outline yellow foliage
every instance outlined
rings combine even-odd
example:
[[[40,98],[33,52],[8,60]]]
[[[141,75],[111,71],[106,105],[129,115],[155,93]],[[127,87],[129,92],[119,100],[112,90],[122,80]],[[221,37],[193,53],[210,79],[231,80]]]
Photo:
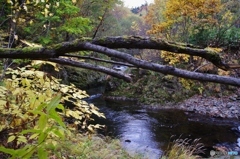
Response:
[[[167,62],[171,65],[174,65],[178,63],[185,62],[189,62],[190,56],[185,54],[179,54],[173,53],[166,51],[162,51],[161,53],[161,57]]]
[[[165,11],[165,6],[167,5],[165,5],[167,0],[154,0],[154,3],[150,4],[148,7],[148,12],[146,17],[145,15],[145,21],[149,24],[151,25],[156,24],[163,21],[164,19],[161,14]]]
[[[36,70],[30,65],[22,68],[13,69],[15,70],[9,68],[6,73],[8,76],[12,77],[5,80],[4,82],[5,86],[0,86],[0,107],[1,115],[0,122],[4,124],[0,127],[0,131],[4,129],[11,129],[17,126],[24,126],[24,124],[33,125],[32,121],[37,117],[30,112],[35,109],[40,105],[47,102],[51,101],[53,97],[60,93],[62,94],[62,103],[69,102],[74,106],[72,110],[66,108],[67,117],[71,116],[74,120],[79,121],[79,125],[83,124],[82,120],[92,120],[91,116],[94,114],[100,117],[104,117],[104,115],[99,112],[98,108],[93,105],[81,100],[82,99],[88,97],[86,91],[82,91],[77,88],[73,84],[69,85],[60,84],[59,80],[51,76],[46,73]],[[33,62],[33,64],[46,64],[39,61],[37,62]],[[61,116],[66,116],[63,112]],[[55,67],[57,65],[51,64]]]
[[[190,90],[195,83],[191,80],[186,79],[182,78],[179,78],[179,81],[185,89]]]
[[[219,53],[222,52],[222,48],[218,48],[208,47],[204,49],[211,51],[215,53]]]
[[[57,154],[54,150],[60,142],[65,141],[66,138],[74,138],[73,131],[79,131],[79,127],[87,133],[93,133],[96,129],[104,127],[98,124],[94,125],[88,123],[89,120],[94,120],[90,117],[94,114],[100,117],[106,117],[101,113],[100,113],[98,108],[93,105],[81,100],[82,99],[88,97],[85,91],[79,90],[73,85],[67,86],[69,85],[60,84],[60,80],[53,77],[46,73],[36,70],[31,65],[25,66],[27,67],[12,69],[8,69],[6,73],[9,78],[4,81],[5,86],[0,86],[0,132],[4,132],[1,137],[1,141],[0,152],[9,153],[12,158],[29,158],[33,155],[34,156],[39,155],[32,158],[42,158],[43,155],[47,159],[50,150]],[[73,109],[65,109],[60,102],[64,103],[67,101],[73,105]],[[67,120],[70,116],[72,124],[65,126],[64,120]]]
[[[150,34],[154,34],[161,37],[168,38],[175,38],[179,36],[179,40],[180,39],[186,40],[182,36],[187,36],[188,33],[193,32],[197,32],[197,29],[193,29],[197,26],[201,28],[202,27],[208,27],[212,25],[217,25],[218,21],[215,16],[220,13],[223,7],[220,0],[207,0],[209,1],[201,0],[172,0],[164,1],[166,4],[166,8],[162,9],[161,5],[164,5],[161,0],[157,0],[153,6],[150,6],[150,12],[145,19],[153,27],[147,32]],[[159,21],[154,20],[154,13],[151,13],[158,8],[163,15],[163,18]],[[164,34],[171,35],[168,37]]]
[[[225,76],[230,75],[230,71],[225,71],[221,69],[218,69],[218,75]]]

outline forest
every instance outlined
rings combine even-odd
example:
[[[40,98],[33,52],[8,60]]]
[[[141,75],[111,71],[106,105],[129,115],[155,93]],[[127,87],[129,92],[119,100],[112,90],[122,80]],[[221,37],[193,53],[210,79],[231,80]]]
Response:
[[[240,100],[240,59],[240,0],[154,0],[154,3],[137,4],[136,8],[127,8],[121,0],[13,0],[0,0],[0,65],[1,69],[0,82],[0,124],[0,158],[119,158],[140,158],[140,156],[131,156],[123,149],[119,140],[108,137],[100,137],[97,133],[99,129],[105,129],[104,125],[92,121],[96,118],[106,118],[96,105],[86,102],[89,97],[87,90],[101,85],[105,86],[104,96],[110,100],[137,100],[140,104],[160,107],[170,103],[175,104],[194,97],[203,97],[224,99],[230,96],[233,101]],[[198,154],[203,146],[197,144],[193,147],[176,142],[172,149],[166,152],[162,158],[173,158],[172,154],[176,151],[187,156],[183,157],[197,158],[194,154]],[[233,112],[220,113],[211,107],[209,113],[205,111],[202,115],[207,115],[225,118],[240,117],[239,103]]]

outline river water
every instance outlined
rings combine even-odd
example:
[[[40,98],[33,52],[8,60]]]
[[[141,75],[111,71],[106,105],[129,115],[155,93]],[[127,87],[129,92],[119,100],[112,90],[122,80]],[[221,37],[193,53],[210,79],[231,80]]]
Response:
[[[240,124],[238,120],[226,120],[201,116],[178,110],[148,110],[129,103],[117,103],[107,102],[99,96],[95,96],[99,98],[92,98],[88,101],[94,104],[104,113],[107,119],[103,119],[95,118],[95,122],[106,125],[106,130],[100,133],[120,139],[124,148],[131,154],[140,154],[144,157],[150,159],[159,159],[165,150],[166,151],[169,144],[174,139],[182,138],[183,139],[187,138],[192,139],[201,138],[200,142],[204,144],[206,148],[205,156],[209,156],[209,152],[212,148],[212,146],[219,145],[234,149],[237,147],[237,140],[240,135],[237,129]]]

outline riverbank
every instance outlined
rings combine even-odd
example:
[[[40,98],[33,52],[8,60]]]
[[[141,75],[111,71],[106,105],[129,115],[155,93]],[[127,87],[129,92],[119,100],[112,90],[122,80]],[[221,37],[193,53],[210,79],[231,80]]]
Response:
[[[193,113],[196,113],[202,115],[206,115],[212,117],[229,118],[233,118],[237,119],[240,118],[240,89],[238,89],[234,94],[227,96],[218,96],[220,97],[208,96],[208,97],[200,95],[195,95],[181,102],[176,103],[172,103],[170,102],[164,105],[141,105],[145,108],[154,110],[159,109],[178,109]]]
[[[219,98],[213,97],[205,97],[198,95],[196,95],[188,99],[181,103],[180,103],[176,106],[175,107],[183,110],[192,112],[200,114],[207,115],[212,117],[231,118],[239,118],[240,116],[240,96],[239,92],[230,96],[220,97]]]

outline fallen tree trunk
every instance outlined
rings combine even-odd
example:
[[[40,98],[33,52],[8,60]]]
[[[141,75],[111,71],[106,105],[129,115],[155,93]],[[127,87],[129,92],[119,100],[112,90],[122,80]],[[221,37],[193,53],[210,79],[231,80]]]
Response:
[[[73,66],[80,67],[102,72],[113,76],[119,78],[123,79],[128,82],[132,81],[131,80],[131,76],[125,74],[106,67],[93,65],[89,63],[80,62],[61,58],[61,56],[68,56],[78,57],[72,53],[82,51],[93,51],[112,57],[116,57],[122,59],[127,62],[125,65],[137,67],[175,76],[202,81],[214,82],[219,83],[227,84],[235,86],[240,86],[240,79],[227,76],[222,76],[210,74],[193,72],[176,68],[171,66],[162,65],[138,59],[126,53],[115,50],[113,49],[120,48],[128,48],[149,49],[153,49],[169,51],[175,53],[182,53],[194,56],[198,56],[204,58],[212,63],[216,66],[222,69],[227,70],[231,69],[231,64],[225,64],[221,59],[219,55],[219,51],[212,49],[206,48],[202,48],[195,46],[186,44],[170,42],[160,39],[144,37],[138,37],[133,36],[129,37],[107,37],[93,40],[88,38],[84,38],[69,42],[65,42],[51,46],[45,47],[30,47],[11,49],[4,48],[0,48],[0,58],[22,59],[43,60],[55,62],[60,64]],[[103,62],[114,63],[113,61],[103,60]],[[95,58],[98,62],[101,59]],[[94,60],[94,58],[90,58],[88,59]]]

